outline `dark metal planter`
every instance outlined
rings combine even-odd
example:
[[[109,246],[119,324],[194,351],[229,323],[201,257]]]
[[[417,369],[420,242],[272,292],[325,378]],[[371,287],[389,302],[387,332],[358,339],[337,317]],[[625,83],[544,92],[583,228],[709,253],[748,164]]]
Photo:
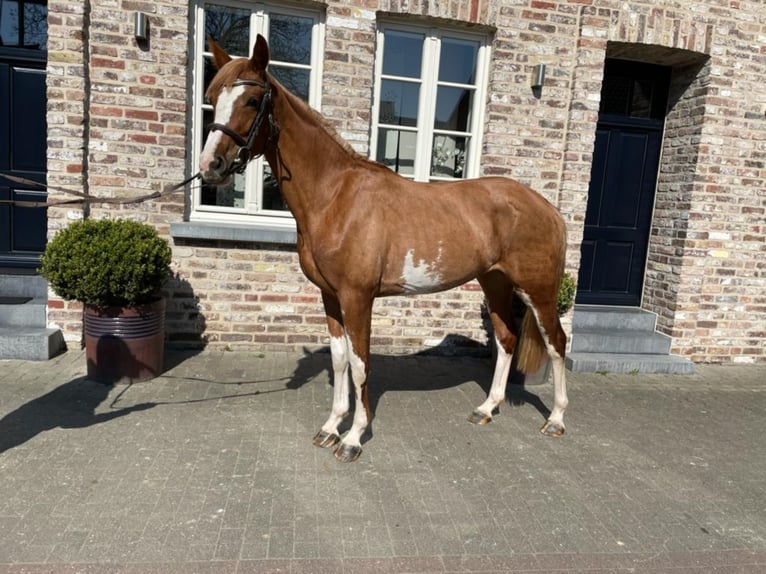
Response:
[[[164,357],[164,338],[165,300],[161,299],[153,303],[131,308],[108,307],[104,308],[85,306],[84,319],[84,328],[88,378],[102,383],[133,382],[154,378],[162,373]]]

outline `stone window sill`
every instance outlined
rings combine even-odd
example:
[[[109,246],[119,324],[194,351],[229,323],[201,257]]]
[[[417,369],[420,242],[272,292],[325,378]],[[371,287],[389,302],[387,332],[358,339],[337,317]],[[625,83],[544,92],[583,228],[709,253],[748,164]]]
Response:
[[[283,245],[295,245],[297,237],[295,230],[280,228],[229,223],[203,222],[177,222],[171,224],[170,235],[174,238],[189,240],[202,240],[225,241],[244,243],[259,243]]]

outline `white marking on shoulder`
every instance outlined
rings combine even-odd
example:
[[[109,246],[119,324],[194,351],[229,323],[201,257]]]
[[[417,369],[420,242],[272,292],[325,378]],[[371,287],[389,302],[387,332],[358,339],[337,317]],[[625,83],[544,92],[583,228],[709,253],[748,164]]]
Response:
[[[442,256],[442,248],[440,244],[437,256],[435,261],[429,262],[423,259],[419,259],[416,263],[414,255],[414,249],[410,249],[406,254],[401,275],[403,289],[408,293],[426,293],[434,291],[441,287],[443,283],[443,279],[439,268]]]

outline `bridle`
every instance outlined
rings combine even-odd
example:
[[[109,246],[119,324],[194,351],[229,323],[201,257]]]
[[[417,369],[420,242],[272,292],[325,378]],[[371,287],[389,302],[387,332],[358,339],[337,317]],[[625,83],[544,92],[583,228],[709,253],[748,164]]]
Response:
[[[270,131],[269,142],[276,140],[278,131],[273,119],[272,96],[272,85],[267,78],[265,82],[253,79],[240,79],[233,82],[230,87],[245,86],[255,86],[265,89],[265,93],[261,99],[258,111],[251,124],[246,139],[225,124],[213,123],[209,124],[208,128],[210,132],[221,131],[235,142],[239,147],[233,160],[230,165],[226,166],[223,176],[244,172],[250,160],[256,157],[250,152],[266,116],[268,119]]]

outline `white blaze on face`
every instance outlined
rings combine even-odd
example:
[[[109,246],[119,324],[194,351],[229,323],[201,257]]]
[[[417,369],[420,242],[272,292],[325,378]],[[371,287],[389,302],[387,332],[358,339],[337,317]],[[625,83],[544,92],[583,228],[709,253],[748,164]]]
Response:
[[[237,86],[230,89],[224,89],[221,93],[216,104],[215,110],[214,123],[226,125],[230,122],[236,100],[243,94],[246,88],[245,86]],[[204,174],[208,169],[210,163],[214,161],[217,149],[221,140],[224,135],[223,131],[211,131],[206,141],[200,157],[200,171]]]
[[[443,282],[439,266],[442,255],[442,249],[440,245],[436,260],[431,262],[420,259],[416,262],[414,256],[414,250],[410,249],[406,254],[401,276],[403,289],[409,293],[427,293],[439,288]]]

